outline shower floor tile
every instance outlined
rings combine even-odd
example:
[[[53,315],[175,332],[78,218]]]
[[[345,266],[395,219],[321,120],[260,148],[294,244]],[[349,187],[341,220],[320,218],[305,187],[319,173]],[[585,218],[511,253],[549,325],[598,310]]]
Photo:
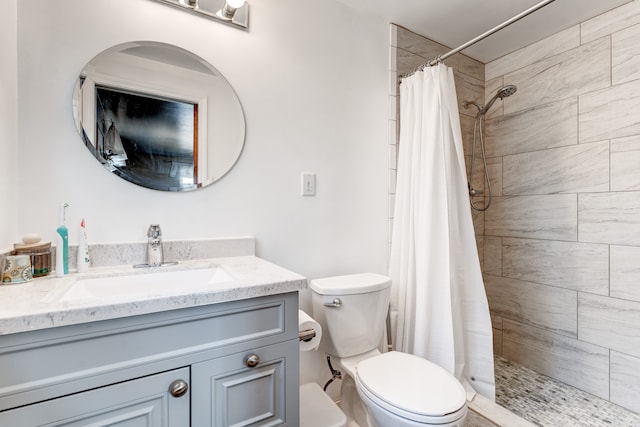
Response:
[[[547,427],[555,427],[590,426],[635,427],[640,426],[640,416],[619,406],[531,370],[500,357],[496,355],[495,362],[496,386],[496,403],[517,415],[537,425]]]

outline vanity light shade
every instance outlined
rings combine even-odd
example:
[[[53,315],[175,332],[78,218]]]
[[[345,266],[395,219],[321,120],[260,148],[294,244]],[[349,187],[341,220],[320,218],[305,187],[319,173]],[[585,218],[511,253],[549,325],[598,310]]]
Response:
[[[225,20],[231,20],[235,14],[237,9],[241,7],[245,4],[245,0],[226,0],[223,8],[216,13],[221,18]]]

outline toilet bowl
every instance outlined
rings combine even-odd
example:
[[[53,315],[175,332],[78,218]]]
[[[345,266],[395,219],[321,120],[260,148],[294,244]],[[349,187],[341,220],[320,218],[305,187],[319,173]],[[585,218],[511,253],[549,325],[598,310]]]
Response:
[[[398,352],[379,353],[378,347],[381,343],[389,297],[391,281],[388,277],[376,274],[367,273],[312,280],[311,284],[314,316],[321,326],[324,334],[319,348],[329,356],[331,361],[342,373],[341,408],[347,417],[349,426],[356,422],[360,427],[415,427],[420,426],[463,427],[467,412],[465,390],[453,375],[437,365],[417,356]]]
[[[463,427],[467,412],[466,401],[466,393],[462,385],[448,372],[436,364],[413,355],[397,352],[389,352],[361,361],[356,367],[356,382],[358,394],[371,415],[369,421],[370,427],[404,426],[428,426],[433,425],[455,427]]]

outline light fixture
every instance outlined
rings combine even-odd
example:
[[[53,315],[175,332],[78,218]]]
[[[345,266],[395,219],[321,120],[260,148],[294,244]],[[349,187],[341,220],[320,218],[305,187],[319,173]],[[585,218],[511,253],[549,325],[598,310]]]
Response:
[[[180,8],[182,10],[239,28],[248,29],[249,5],[243,0],[153,0]]]
[[[179,4],[185,7],[197,8],[198,6],[198,0],[179,0]]]
[[[216,14],[218,17],[224,20],[231,21],[236,13],[237,9],[241,8],[245,4],[245,0],[226,0],[223,8],[217,11]]]

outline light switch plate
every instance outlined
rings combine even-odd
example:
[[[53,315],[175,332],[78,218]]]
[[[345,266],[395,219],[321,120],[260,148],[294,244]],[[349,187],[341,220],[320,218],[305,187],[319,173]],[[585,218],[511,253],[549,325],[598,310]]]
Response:
[[[316,174],[312,173],[303,172],[301,179],[301,196],[315,196],[316,192]]]

